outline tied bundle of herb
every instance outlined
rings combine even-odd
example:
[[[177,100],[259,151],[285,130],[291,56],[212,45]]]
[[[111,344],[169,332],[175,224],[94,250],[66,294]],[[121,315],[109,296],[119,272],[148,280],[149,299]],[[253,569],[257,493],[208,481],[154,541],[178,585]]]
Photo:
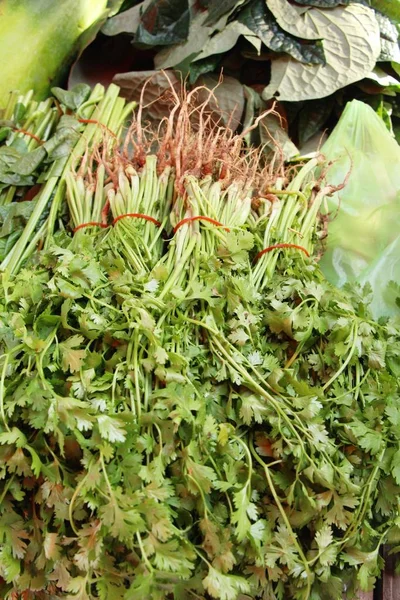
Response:
[[[156,132],[142,123],[140,106],[127,133],[111,125],[88,150],[82,165],[70,161],[64,166],[62,188],[56,186],[42,250],[25,255],[16,245],[12,251],[14,269],[3,272],[1,293],[0,458],[2,470],[0,588],[3,597],[128,600],[253,599],[341,600],[344,590],[350,598],[357,588],[370,589],[381,569],[380,544],[398,539],[400,372],[400,328],[398,320],[372,321],[367,310],[368,290],[337,290],[325,281],[317,266],[319,207],[333,188],[326,185],[317,159],[288,173],[277,159],[264,165],[259,151],[245,149],[244,138],[212,124],[203,107],[192,107],[193,92],[175,100],[175,108]],[[21,237],[38,225],[32,214]],[[122,104],[116,123],[126,114]]]

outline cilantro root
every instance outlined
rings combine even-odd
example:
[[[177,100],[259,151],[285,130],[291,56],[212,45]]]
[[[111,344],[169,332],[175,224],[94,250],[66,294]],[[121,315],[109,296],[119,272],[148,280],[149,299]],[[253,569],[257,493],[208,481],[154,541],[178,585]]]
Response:
[[[0,468],[0,592],[2,598],[66,598],[70,600],[179,600],[200,599],[340,600],[372,585],[382,569],[379,546],[398,537],[400,385],[399,377],[400,331],[398,319],[374,323],[368,312],[368,288],[337,290],[325,281],[317,265],[320,207],[327,193],[320,158],[287,172],[277,158],[266,163],[259,151],[245,148],[244,137],[213,123],[205,105],[195,107],[195,92],[176,96],[172,114],[155,130],[143,123],[142,106],[134,113],[113,87],[106,92],[98,87],[64,122],[78,133],[71,140],[71,154],[51,158],[33,173],[45,182],[31,212],[27,209],[18,239],[11,237],[4,251],[0,307]],[[56,132],[62,117],[49,101],[54,128],[34,128],[33,135],[43,140]],[[18,205],[19,191],[5,185],[0,192],[3,203]],[[24,123],[10,130],[9,141],[23,135]],[[32,147],[39,141],[28,135]]]

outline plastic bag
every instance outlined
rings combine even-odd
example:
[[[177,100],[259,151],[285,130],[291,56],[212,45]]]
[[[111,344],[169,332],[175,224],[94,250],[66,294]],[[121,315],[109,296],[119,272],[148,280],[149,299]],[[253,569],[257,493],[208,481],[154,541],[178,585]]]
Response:
[[[372,311],[375,318],[399,314],[400,310],[396,300],[400,292],[395,283],[400,283],[400,147],[370,106],[355,100],[347,105],[337,125],[321,150],[327,161],[333,161],[327,175],[327,182],[336,185],[343,183],[348,175],[348,184],[329,199],[326,210],[330,213],[326,251],[322,257],[320,265],[327,279],[340,288],[347,282],[371,283],[373,291]]]

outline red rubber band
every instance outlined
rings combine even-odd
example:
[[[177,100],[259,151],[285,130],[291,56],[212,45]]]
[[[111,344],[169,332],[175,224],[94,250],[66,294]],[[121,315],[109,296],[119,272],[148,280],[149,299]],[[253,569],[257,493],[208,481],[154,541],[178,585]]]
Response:
[[[73,229],[73,233],[74,233],[80,229],[92,226],[94,227],[107,228],[109,227],[109,225],[104,223],[96,222],[88,222],[79,225]]]
[[[133,218],[138,218],[146,220],[150,222],[151,222],[158,227],[162,226],[161,225],[159,221],[152,217],[148,215],[140,213],[128,213],[126,214],[120,215],[115,218],[112,223],[113,226],[120,220],[128,217]]]
[[[174,233],[182,226],[187,223],[200,220],[209,222],[216,226],[221,227],[223,227],[227,232],[231,231],[221,223],[216,220],[206,216],[197,215],[199,216],[188,217],[183,219],[174,227],[173,232]]]
[[[302,246],[296,244],[288,243],[279,243],[266,248],[265,248],[256,255],[255,260],[256,261],[262,256],[267,253],[270,252],[275,249],[286,248],[294,248],[300,250],[305,253],[308,258],[310,255],[308,251]]]
[[[110,135],[116,139],[117,137],[115,133],[112,130],[102,123],[98,121],[93,119],[89,119],[79,118],[78,121],[79,123],[88,124],[95,124],[101,127],[107,131]]]
[[[44,141],[34,134],[26,130],[22,129],[12,126],[11,128],[17,133],[21,133],[33,139],[39,143],[39,144],[43,144],[45,142]]]

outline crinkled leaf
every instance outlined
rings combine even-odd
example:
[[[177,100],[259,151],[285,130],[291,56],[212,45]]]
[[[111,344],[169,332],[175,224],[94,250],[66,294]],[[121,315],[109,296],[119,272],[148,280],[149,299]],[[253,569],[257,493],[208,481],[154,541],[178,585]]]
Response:
[[[305,10],[290,3],[286,0],[266,0],[266,4],[276,19],[282,29],[296,37],[306,40],[316,40],[321,39],[322,35],[308,22],[302,17],[303,13],[308,14]]]
[[[344,8],[339,7],[328,11],[324,11],[317,9],[311,9],[298,19],[303,20],[320,37],[325,38],[323,42],[326,60],[326,65],[304,65],[291,58],[283,57],[273,61],[270,84],[263,91],[263,98],[268,99],[274,96],[279,96],[280,100],[296,101],[324,97],[349,84],[361,79],[371,71],[380,52],[379,28],[373,10],[360,4],[352,4]]]
[[[155,56],[154,63],[156,68],[163,69],[179,65],[186,65],[186,71],[188,71],[191,63],[199,54],[208,42],[213,33],[222,30],[225,26],[228,19],[224,15],[215,25],[209,26],[205,26],[205,20],[207,16],[207,12],[198,11],[192,16],[190,24],[188,38],[185,43],[175,45],[170,48],[166,48],[162,50]]]
[[[376,11],[375,16],[379,25],[381,40],[381,51],[378,60],[386,62],[389,61],[400,62],[400,51],[398,41],[399,34],[396,25],[386,16]]]
[[[325,64],[325,58],[322,44],[318,42],[305,43],[288,33],[279,26],[274,16],[267,7],[264,0],[254,0],[239,13],[238,21],[244,24],[254,33],[255,33],[266,46],[275,52],[285,52],[300,62],[316,64]]]

